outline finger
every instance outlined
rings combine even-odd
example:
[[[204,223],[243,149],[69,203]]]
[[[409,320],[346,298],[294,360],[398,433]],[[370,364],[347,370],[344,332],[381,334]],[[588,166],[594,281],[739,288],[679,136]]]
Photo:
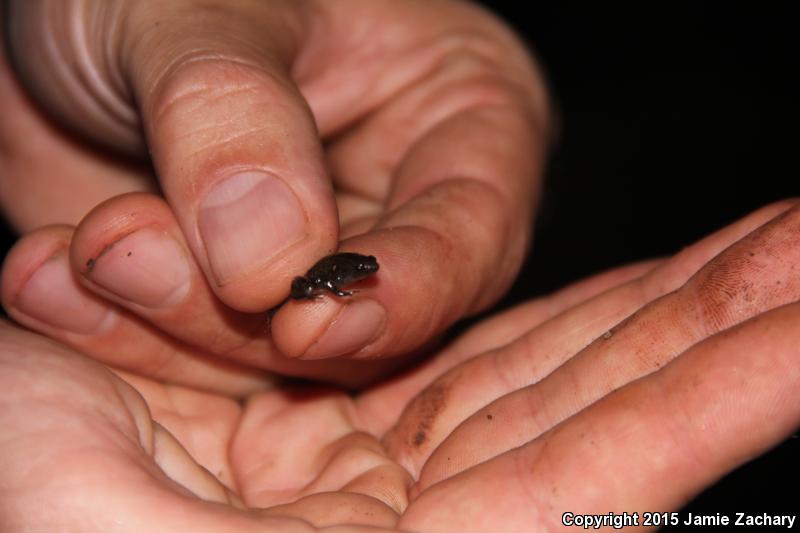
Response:
[[[407,472],[387,457],[375,437],[360,430],[361,421],[354,411],[349,396],[339,390],[303,387],[284,388],[250,397],[239,423],[236,439],[230,445],[231,461],[242,496],[249,506],[270,507],[317,494],[325,494],[341,490],[370,497],[380,502],[389,511],[399,515],[407,504],[407,490],[412,481]],[[311,427],[308,421],[316,421]]]
[[[48,224],[76,224],[92,207],[113,196],[137,190],[154,190],[154,177],[145,166],[100,155],[98,151],[80,142],[55,124],[36,107],[17,80],[9,65],[5,51],[4,24],[0,24],[0,100],[3,104],[3,119],[0,123],[0,201],[5,219],[21,234]]]
[[[529,526],[533,523],[556,527],[566,511],[599,514],[676,509],[707,486],[737,466],[761,454],[792,432],[800,422],[800,399],[795,392],[800,385],[799,306],[794,304],[776,309],[705,340],[656,373],[625,386],[525,446],[509,452],[428,489],[409,507],[399,526],[416,530],[434,530],[446,520],[447,527],[467,530],[477,519]],[[503,492],[495,505],[486,505],[486,487],[502,478]],[[441,511],[452,504],[463,510],[456,516]],[[608,476],[609,472],[636,472],[627,476]]]
[[[350,493],[357,493],[382,502],[386,509],[393,512],[395,522],[397,514],[401,514],[408,504],[407,495],[412,480],[407,471],[388,458],[377,440],[372,436],[362,432],[354,431],[324,446],[317,452],[315,464],[324,465],[313,480],[303,488],[300,495],[322,494],[340,490]]]
[[[471,461],[479,462],[530,440],[580,409],[627,383],[656,370],[693,345],[707,337],[766,311],[800,299],[800,284],[793,273],[794,265],[800,258],[797,251],[800,240],[800,209],[795,207],[750,234],[727,249],[704,267],[677,291],[655,300],[583,350],[539,382],[511,393],[491,403],[474,414],[449,436],[426,467],[433,479],[448,475],[446,471],[435,472],[438,468],[450,469],[442,461],[445,454],[454,452],[453,445],[470,446],[461,440],[466,434],[474,435],[477,426],[487,430],[486,423],[500,428],[500,437],[494,433],[490,444],[472,446]],[[524,418],[512,414],[522,410],[527,414]],[[469,467],[463,463],[456,468]]]
[[[317,378],[354,386],[370,381],[402,364],[401,360],[388,362],[298,362],[281,357],[270,345],[266,315],[246,315],[232,311],[215,301],[188,254],[181,253],[185,248],[169,212],[157,198],[138,195],[111,200],[108,211],[102,205],[89,217],[72,252],[77,272],[70,266],[70,246],[73,230],[67,227],[47,227],[23,237],[8,254],[2,272],[2,299],[8,314],[21,324],[71,345],[107,364],[158,380],[187,385],[238,396],[270,386],[275,379],[264,368],[283,374]],[[167,282],[174,279],[168,275],[182,256],[188,260],[189,287],[178,290],[184,297],[170,300],[175,295]],[[166,297],[167,306],[152,306],[160,295]],[[89,259],[96,269],[86,273]],[[115,207],[124,206],[122,217]]]
[[[609,270],[574,283],[547,296],[526,302],[484,320],[472,327],[447,347],[445,354],[438,360],[445,359],[451,367],[475,355],[508,345],[524,334],[564,311],[588,300],[615,287],[639,278],[662,264],[664,260],[656,259],[631,264]]]
[[[679,287],[710,258],[790,206],[791,202],[781,202],[761,209],[711,236],[687,248],[640,278],[617,287],[559,315],[531,331],[508,347],[483,354],[441,376],[409,404],[398,423],[384,438],[392,454],[412,472],[417,472],[436,448],[461,422],[496,399],[541,380],[596,339],[606,342],[601,336],[647,303]],[[570,382],[566,390],[575,389]]]
[[[283,360],[272,347],[267,334],[268,320],[267,315],[241,313],[220,305],[193,259],[172,212],[163,200],[153,195],[133,194],[114,198],[96,207],[80,224],[72,238],[70,252],[71,266],[79,281],[90,291],[126,309],[172,337],[213,354],[223,354],[228,359],[267,369]]]
[[[172,340],[119,307],[92,294],[80,285],[72,275],[69,263],[69,248],[72,228],[50,226],[32,233],[18,241],[7,255],[2,272],[2,302],[7,312],[17,322],[76,348],[111,366],[160,379],[235,395],[240,395],[266,386],[271,382],[262,372],[226,361],[215,360],[179,342]]]
[[[661,260],[653,260],[617,268],[575,283],[551,295],[526,302],[482,321],[473,326],[433,357],[422,362],[411,371],[366,390],[356,400],[362,420],[369,424],[368,429],[373,435],[383,435],[398,419],[403,409],[414,396],[446,371],[483,352],[492,350],[509,344],[524,333],[558,314],[564,310],[611,288],[637,278],[660,264]]]
[[[61,5],[17,3],[10,16],[19,18],[19,31],[10,36],[16,55],[22,55],[21,44],[29,45],[25,53],[39,55],[45,64],[20,69],[24,79],[53,111],[94,138],[128,151],[141,150],[140,123],[122,120],[119,113],[139,118],[162,190],[173,209],[189,246],[217,295],[229,306],[245,311],[261,311],[277,304],[286,296],[291,278],[337,247],[338,224],[331,186],[325,172],[320,143],[309,108],[290,79],[291,64],[305,34],[305,3],[236,3],[212,10],[186,0],[152,9],[141,3],[103,3],[67,2]],[[48,54],[44,38],[29,42],[27,35],[51,36],[65,48],[60,53],[74,59],[63,68],[64,62]],[[85,85],[73,83],[82,76],[90,80],[88,95]],[[65,18],[75,24],[58,25]]]
[[[356,531],[360,533],[391,533],[398,519],[397,514],[374,498],[350,493],[326,493],[307,496],[289,504],[277,505],[263,512],[264,516],[287,517],[295,518],[311,524],[316,528],[325,528],[325,531],[337,531],[336,525],[347,524],[341,531]],[[365,516],[369,517],[369,526],[363,523]]]
[[[387,357],[415,349],[459,318],[485,308],[509,287],[519,268],[530,237],[531,220],[537,196],[549,119],[543,85],[524,49],[504,26],[473,6],[460,3],[438,3],[425,13],[421,38],[434,43],[414,62],[416,75],[362,119],[358,126],[335,140],[329,150],[334,178],[341,190],[381,203],[385,211],[370,224],[359,222],[364,231],[344,241],[341,249],[376,255],[381,266],[376,283],[349,301],[314,306],[292,303],[279,311],[275,324],[275,341],[286,355],[311,359],[338,356],[365,358]],[[395,7],[399,21],[412,9],[419,14],[419,3]],[[470,36],[452,39],[456,27]]]

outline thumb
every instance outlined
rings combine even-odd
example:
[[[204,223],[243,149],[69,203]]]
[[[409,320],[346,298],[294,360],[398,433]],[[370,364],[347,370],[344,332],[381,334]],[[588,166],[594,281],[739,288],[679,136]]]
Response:
[[[11,25],[18,21],[21,30],[11,32],[12,49],[22,74],[42,100],[66,122],[97,139],[131,152],[144,137],[163,191],[194,254],[215,292],[226,304],[243,311],[257,311],[276,305],[286,294],[292,277],[335,248],[338,241],[338,222],[332,187],[325,171],[320,140],[310,110],[291,79],[290,69],[305,32],[304,2],[227,2],[214,6],[184,0],[156,5],[143,2],[11,2]],[[54,35],[59,52],[47,52],[53,48],[40,35]],[[133,106],[138,123],[119,108]],[[25,67],[25,54],[32,54],[38,61]],[[138,130],[140,136],[121,134],[126,129]],[[93,118],[83,120],[77,109]]]

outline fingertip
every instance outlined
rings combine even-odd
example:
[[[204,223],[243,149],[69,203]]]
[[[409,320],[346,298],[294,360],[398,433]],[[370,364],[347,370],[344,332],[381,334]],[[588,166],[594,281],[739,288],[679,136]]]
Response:
[[[69,264],[68,249],[73,230],[67,226],[49,226],[35,231],[19,240],[9,253],[3,266],[2,281],[2,299],[4,307],[13,319],[36,330],[51,333],[86,335],[106,329],[114,315],[111,309],[80,286],[73,276]]]
[[[367,347],[382,334],[387,320],[387,312],[381,303],[370,298],[360,298],[348,299],[345,303],[331,301],[331,298],[324,297],[329,303],[323,303],[312,309],[299,309],[290,319],[289,311],[277,314],[278,321],[274,324],[274,331],[279,333],[274,335],[275,343],[286,355],[308,360],[347,356],[358,357],[359,352]],[[303,331],[297,334],[297,328],[292,328],[291,323],[299,319],[305,314],[313,315],[301,323],[314,325],[313,332]],[[304,305],[295,302],[292,307]]]
[[[47,226],[33,231],[20,238],[9,250],[3,262],[0,284],[0,298],[5,309],[9,310],[13,305],[22,287],[39,267],[56,253],[68,249],[73,229],[68,226]]]
[[[272,324],[274,340],[281,351],[288,356],[304,359],[322,359],[332,357],[367,359],[390,357],[407,353],[429,340],[443,320],[440,314],[448,312],[447,307],[436,301],[442,294],[430,288],[436,285],[434,272],[441,249],[434,246],[412,228],[398,228],[393,230],[377,231],[355,237],[343,243],[340,251],[376,256],[380,269],[369,277],[342,288],[359,292],[350,296],[335,296],[326,292],[313,300],[290,300],[276,313]],[[425,249],[430,251],[430,257],[425,257]]]
[[[252,170],[238,173],[214,185],[201,201],[198,213],[198,229],[208,259],[210,271],[217,285],[221,287],[233,282],[268,263],[292,246],[306,238],[308,218],[306,211],[291,188],[279,177],[270,173]]]
[[[250,269],[233,278],[221,280],[209,265],[206,253],[202,252],[201,265],[207,266],[205,272],[210,285],[219,299],[231,308],[241,312],[252,313],[261,312],[279,305],[289,294],[292,280],[303,273],[320,258],[330,254],[336,247],[335,240],[328,237],[331,233],[327,233],[323,236],[306,234],[283,250],[263,257],[257,252],[265,249],[258,242],[261,236],[268,234],[262,228],[245,226],[241,231],[231,228],[228,233],[234,237],[228,239],[232,244],[225,243],[220,246],[213,246],[216,255],[224,257],[217,264],[224,264],[223,269],[242,259],[253,259],[256,264]],[[236,250],[228,250],[229,246],[236,246]]]
[[[332,299],[326,297],[317,299],[299,301],[289,300],[276,312],[271,321],[271,334],[273,341],[280,352],[289,358],[301,358],[318,337],[322,335],[327,327],[341,311],[341,305]]]
[[[218,179],[199,194],[200,198],[191,219],[182,223],[196,228],[184,233],[214,292],[228,306],[241,312],[260,312],[277,305],[288,295],[292,278],[302,274],[320,258],[335,251],[338,241],[338,222],[332,192],[328,183],[308,188],[308,181],[325,182],[327,178],[294,176],[291,180],[280,174],[259,168],[240,171],[222,179]],[[176,205],[177,215],[185,210],[183,206]]]
[[[170,278],[176,278],[175,283],[184,284],[189,281],[191,268],[187,252],[183,250],[183,238],[171,211],[162,198],[146,193],[129,193],[112,198],[100,204],[87,214],[75,230],[70,247],[70,259],[73,270],[78,275],[81,282],[93,288],[95,284],[101,287],[110,283],[115,287],[104,287],[114,293],[135,291],[141,288],[146,294],[139,295],[146,300],[159,296],[151,293],[152,285],[162,286]],[[124,287],[118,282],[121,272],[112,273],[113,259],[124,247],[127,251],[126,256],[133,262],[147,261],[145,279],[127,279]],[[141,240],[144,234],[152,235],[149,241],[158,240],[162,246],[136,246],[132,241]],[[133,257],[133,249],[139,254],[147,248],[152,250],[146,257]],[[174,292],[174,288],[162,287],[162,292]],[[98,262],[104,262],[103,269],[97,269]],[[142,270],[127,268],[129,278],[131,271]],[[176,269],[180,271],[175,275],[168,275]]]

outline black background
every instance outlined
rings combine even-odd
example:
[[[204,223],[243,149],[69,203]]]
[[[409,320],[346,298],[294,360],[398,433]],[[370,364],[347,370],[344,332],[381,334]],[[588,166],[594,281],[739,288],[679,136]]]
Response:
[[[548,76],[561,119],[561,135],[550,160],[533,249],[513,290],[501,305],[506,305],[548,292],[597,271],[644,258],[668,255],[768,202],[798,195],[796,83],[790,81],[798,70],[798,14],[792,4],[748,3],[746,8],[727,3],[640,3],[635,7],[596,2],[582,4],[559,2],[488,2],[483,2],[516,28],[534,48]],[[790,438],[773,452],[737,470],[693,501],[684,511],[713,514],[740,511],[775,514],[798,513],[797,486],[800,439]],[[0,232],[4,251],[13,238],[6,229]]]
[[[800,19],[794,4],[748,3],[742,8],[729,3],[676,2],[611,5],[607,2],[482,2],[522,33],[544,67],[561,119],[561,135],[550,161],[532,251],[516,284],[503,305],[544,294],[592,273],[639,259],[668,255],[769,202],[798,195],[797,108],[798,84],[791,79],[798,73]],[[798,483],[800,440],[795,435],[767,455],[740,468],[694,500],[683,511],[706,514],[739,512],[800,514]]]

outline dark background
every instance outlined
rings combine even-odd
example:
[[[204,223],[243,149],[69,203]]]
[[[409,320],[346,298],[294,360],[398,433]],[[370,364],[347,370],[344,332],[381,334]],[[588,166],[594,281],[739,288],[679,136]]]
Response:
[[[771,201],[798,195],[797,130],[797,84],[789,80],[798,72],[798,14],[792,4],[748,3],[746,9],[726,3],[640,3],[638,7],[609,6],[604,1],[581,4],[560,2],[483,2],[515,27],[535,49],[549,79],[561,119],[561,134],[550,160],[533,250],[505,305],[546,293],[597,271],[644,258],[667,255]],[[800,439],[791,438],[771,453],[737,470],[693,501],[684,511],[706,514],[739,512],[798,513],[798,460]],[[4,251],[13,238],[7,230],[0,229],[0,251]]]
[[[790,79],[798,74],[800,18],[793,4],[747,3],[745,8],[728,3],[638,3],[638,7],[614,5],[604,2],[494,2],[487,0],[482,2],[516,28],[527,40],[544,66],[561,119],[561,134],[550,161],[532,251],[505,305],[540,295],[598,271],[644,258],[668,255],[769,202],[798,195],[797,108],[798,84]],[[684,511],[705,514],[741,512],[800,514],[798,487],[800,440],[795,435],[769,454],[740,468],[694,500]]]

